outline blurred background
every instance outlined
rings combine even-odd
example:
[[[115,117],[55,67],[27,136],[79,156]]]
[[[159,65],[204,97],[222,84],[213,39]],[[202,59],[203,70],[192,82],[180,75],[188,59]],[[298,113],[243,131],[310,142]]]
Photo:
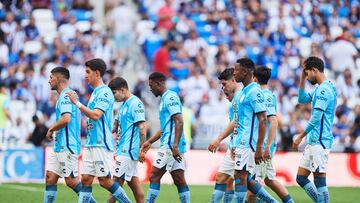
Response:
[[[2,87],[0,98],[0,118],[1,150],[24,149],[52,146],[52,143],[45,140],[47,129],[55,120],[56,92],[50,90],[48,82],[51,69],[57,66],[67,67],[71,72],[70,87],[79,92],[81,103],[86,104],[93,89],[84,82],[85,69],[84,62],[95,57],[102,58],[107,64],[108,69],[104,78],[106,82],[117,76],[122,76],[127,80],[134,94],[141,98],[145,105],[147,119],[150,124],[149,136],[159,128],[158,111],[158,102],[148,89],[147,78],[150,72],[157,71],[164,73],[169,78],[166,85],[182,97],[184,109],[184,131],[190,151],[206,149],[208,145],[227,125],[230,104],[223,95],[217,75],[226,68],[231,67],[239,57],[249,57],[257,64],[264,64],[272,69],[270,88],[277,95],[279,124],[277,139],[278,152],[291,152],[292,138],[304,128],[311,115],[311,105],[299,105],[297,101],[298,87],[302,61],[309,56],[318,56],[326,62],[326,76],[336,84],[338,97],[333,133],[335,140],[332,152],[360,152],[360,3],[356,0],[195,0],[16,0],[2,0],[0,6],[0,70]],[[81,136],[85,138],[85,122],[87,118],[83,115]],[[226,150],[224,145],[220,150]],[[312,86],[306,87],[310,91]]]

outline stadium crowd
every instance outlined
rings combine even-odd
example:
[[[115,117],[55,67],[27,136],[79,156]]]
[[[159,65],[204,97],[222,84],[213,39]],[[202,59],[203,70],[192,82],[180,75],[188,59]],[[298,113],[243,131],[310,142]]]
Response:
[[[226,119],[229,105],[222,93],[217,77],[218,73],[233,65],[238,58],[246,56],[258,64],[266,65],[272,69],[270,87],[277,96],[280,121],[278,143],[280,151],[291,151],[292,137],[302,130],[310,117],[311,105],[298,105],[297,98],[302,60],[312,54],[326,60],[326,74],[336,85],[339,97],[333,131],[335,138],[333,151],[344,152],[360,151],[360,4],[357,0],[338,1],[278,0],[259,1],[227,0],[164,0],[106,1],[103,13],[105,23],[100,23],[96,20],[94,7],[87,0],[25,1],[5,1],[0,6],[0,64],[1,82],[6,88],[5,94],[10,100],[10,122],[5,126],[6,118],[2,113],[0,119],[0,128],[5,129],[6,136],[3,141],[9,146],[31,142],[36,145],[41,145],[47,130],[42,129],[54,121],[56,97],[50,90],[48,82],[51,69],[57,66],[66,66],[75,77],[70,77],[70,87],[79,91],[80,101],[85,104],[89,97],[90,88],[84,81],[84,61],[95,57],[104,59],[108,66],[106,81],[127,71],[131,73],[125,75],[133,78],[135,92],[149,109],[158,108],[154,99],[150,98],[146,82],[147,76],[152,71],[160,71],[169,77],[168,84],[169,88],[179,93],[183,100],[186,134],[188,141],[193,137],[194,141],[203,135],[195,132],[203,126],[224,127],[221,123]],[[207,146],[213,136],[207,142],[199,145]],[[200,148],[195,141],[192,148]],[[85,120],[82,132],[85,136]]]

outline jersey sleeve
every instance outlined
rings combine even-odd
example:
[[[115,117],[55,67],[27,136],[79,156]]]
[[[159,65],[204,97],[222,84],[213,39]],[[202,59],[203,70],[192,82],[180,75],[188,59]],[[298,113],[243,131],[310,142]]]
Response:
[[[308,93],[303,89],[300,88],[298,94],[298,101],[300,104],[304,104],[309,103],[312,101],[312,97],[314,92]]]
[[[170,114],[170,116],[172,116],[176,114],[182,113],[182,109],[181,104],[179,97],[175,95],[169,94],[170,95],[166,96],[165,100],[164,100],[166,107],[168,110]]]
[[[103,91],[99,93],[96,99],[95,105],[94,109],[99,109],[103,111],[104,112],[108,110],[111,105],[113,105],[114,101],[113,94],[111,92],[107,91]]]
[[[136,101],[138,102],[134,102],[132,106],[132,115],[134,120],[134,124],[135,123],[142,121],[145,121],[145,111],[144,104],[140,101]]]
[[[63,115],[65,113],[70,113],[70,114],[72,113],[72,109],[73,105],[71,101],[70,100],[69,96],[65,94],[64,94],[58,99],[60,99],[59,106],[60,114]]]
[[[250,96],[250,104],[253,109],[255,113],[265,112],[266,110],[264,98],[264,95],[261,89],[256,89],[251,92],[249,96]]]
[[[314,109],[318,109],[324,111],[326,110],[330,103],[331,97],[332,99],[331,93],[327,88],[320,86],[319,86],[315,94],[315,96]]]
[[[271,94],[266,94],[265,96],[264,94],[265,100],[266,112],[267,116],[276,116],[276,100],[275,95]]]

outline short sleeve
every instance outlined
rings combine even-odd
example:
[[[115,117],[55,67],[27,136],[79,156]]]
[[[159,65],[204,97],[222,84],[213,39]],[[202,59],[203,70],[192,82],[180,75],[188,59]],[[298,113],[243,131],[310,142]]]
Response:
[[[111,105],[113,105],[114,101],[113,94],[111,92],[107,91],[101,91],[98,95],[95,102],[95,106],[94,109],[99,109],[103,111],[104,112],[108,110]]]
[[[264,95],[261,89],[256,89],[251,92],[249,96],[250,96],[250,104],[253,109],[255,113],[265,112],[266,110],[264,98]]]
[[[137,101],[132,104],[132,114],[134,122],[135,123],[142,121],[145,121],[145,110],[144,105],[141,101]]]
[[[265,96],[265,100],[266,112],[267,116],[276,116],[276,99],[274,95],[272,94],[268,94]]]
[[[324,111],[326,110],[329,104],[332,97],[329,90],[324,87],[319,86],[318,89],[315,94],[314,109],[318,109]]]
[[[59,106],[60,114],[63,115],[65,113],[70,113],[70,114],[72,113],[72,109],[73,105],[71,101],[70,100],[69,96],[65,94],[64,94],[58,99],[60,99]]]
[[[170,94],[168,95],[167,95],[164,101],[167,108],[170,114],[170,116],[180,113],[182,113],[181,103],[179,97],[171,94]]]

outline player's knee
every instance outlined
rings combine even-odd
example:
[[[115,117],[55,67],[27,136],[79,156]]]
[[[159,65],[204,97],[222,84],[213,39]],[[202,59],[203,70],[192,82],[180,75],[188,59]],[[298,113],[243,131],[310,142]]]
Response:
[[[216,183],[225,184],[227,183],[228,177],[228,176],[222,173],[218,173],[216,177]]]
[[[297,183],[302,187],[304,187],[309,181],[307,177],[305,176],[297,175],[296,180]]]
[[[46,176],[45,181],[47,185],[55,185],[57,182],[55,177],[53,177],[50,173],[46,173]]]
[[[73,188],[77,185],[77,180],[75,179],[69,178],[65,178],[65,182],[68,187]]]
[[[314,178],[314,183],[317,188],[324,187],[326,186],[326,177],[316,176]]]
[[[186,185],[186,182],[184,177],[179,175],[175,175],[174,177],[173,175],[173,180],[175,185],[178,186],[182,186]]]
[[[153,173],[152,172],[149,178],[149,181],[152,183],[160,183],[160,179],[159,176]]]
[[[272,186],[274,184],[274,180],[270,180],[269,178],[265,178],[264,181],[267,186]]]
[[[110,178],[106,178],[102,177],[100,179],[100,177],[98,178],[100,186],[107,189],[111,187],[112,186],[112,182]]]

